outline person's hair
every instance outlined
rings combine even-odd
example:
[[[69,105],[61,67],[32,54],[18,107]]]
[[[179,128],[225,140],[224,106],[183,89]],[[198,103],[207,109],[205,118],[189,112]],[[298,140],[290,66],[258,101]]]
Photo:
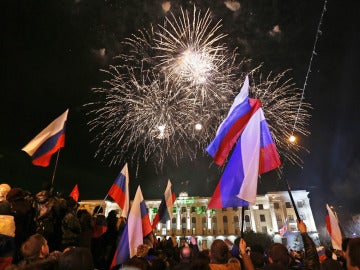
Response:
[[[227,262],[229,255],[229,251],[228,247],[223,240],[217,239],[212,243],[211,247],[210,252],[211,261],[214,263],[223,264]]]
[[[161,270],[166,270],[167,268],[166,262],[163,259],[157,258],[156,259],[152,261],[151,266],[152,264],[152,269]]]
[[[25,260],[31,260],[36,259],[39,257],[42,246],[46,244],[46,240],[42,235],[37,233],[38,234],[31,235],[21,246],[21,253],[23,256]]]
[[[137,247],[136,256],[140,257],[144,257],[148,254],[149,246],[145,244],[142,244]]]
[[[137,257],[135,256],[131,258],[130,259],[126,264],[126,266],[130,266],[134,267],[139,270],[146,270],[150,269],[150,265],[146,259],[141,257]]]
[[[348,256],[350,265],[356,267],[354,266],[360,267],[360,238],[358,237],[349,240],[347,248]]]
[[[90,249],[82,247],[76,247],[70,249],[62,254],[58,262],[58,270],[93,270],[94,268],[94,264],[92,255]]]
[[[239,259],[238,259],[234,257],[230,257],[228,260],[228,263],[231,264],[235,264],[241,267],[241,263],[240,263]]]
[[[268,254],[271,259],[272,259],[273,263],[280,264],[286,267],[288,267],[288,266],[290,262],[290,257],[288,251],[284,245],[279,243],[275,243],[270,246]]]

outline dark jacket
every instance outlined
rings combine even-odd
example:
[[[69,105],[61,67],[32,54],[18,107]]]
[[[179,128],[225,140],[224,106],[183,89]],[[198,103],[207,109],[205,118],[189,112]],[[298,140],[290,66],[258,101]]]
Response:
[[[304,249],[305,251],[303,263],[304,268],[314,270],[320,270],[320,263],[319,258],[315,244],[308,234],[307,233],[303,233],[301,234],[304,245]]]

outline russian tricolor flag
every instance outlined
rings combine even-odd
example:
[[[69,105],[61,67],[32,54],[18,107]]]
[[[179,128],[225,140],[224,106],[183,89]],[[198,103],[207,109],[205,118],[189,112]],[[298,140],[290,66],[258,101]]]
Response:
[[[127,163],[126,163],[112,185],[108,193],[108,194],[119,206],[122,211],[121,216],[126,218],[128,214],[129,210],[129,178],[128,167]]]
[[[65,129],[67,118],[68,112],[68,108],[62,115],[57,118],[51,123],[40,133],[33,139],[24,147],[21,149],[24,151],[32,158],[32,164],[39,166],[46,167],[49,165],[52,155],[65,145]]]
[[[159,222],[163,223],[169,220],[171,220],[172,216],[172,210],[174,203],[176,199],[176,194],[172,192],[171,187],[172,186],[170,180],[168,180],[168,183],[161,202],[157,213],[153,220],[152,228],[154,229]]]
[[[220,166],[224,163],[231,150],[236,143],[248,122],[252,116],[261,106],[260,101],[255,99],[249,99],[248,96],[249,79],[246,77],[244,84],[240,92],[235,99],[230,109],[227,117],[220,125],[217,131],[216,137],[214,139],[209,145],[206,150],[213,159],[216,164]]]
[[[150,233],[152,230],[145,202],[139,185],[134,199],[131,207],[125,227],[117,246],[117,249],[114,255],[110,268],[111,270],[114,266],[119,265],[126,264],[128,260],[136,254],[136,250],[139,245],[143,243],[143,237]]]
[[[219,127],[217,135],[213,141],[208,147],[207,150],[217,164],[223,164],[234,144],[236,144],[229,161],[209,203],[208,208],[225,208],[230,207],[245,206],[256,201],[257,185],[257,181],[258,175],[279,167],[281,163],[262,110],[260,101],[255,99],[248,99],[248,91],[249,83],[247,77],[240,93],[236,98],[229,112],[228,116]]]

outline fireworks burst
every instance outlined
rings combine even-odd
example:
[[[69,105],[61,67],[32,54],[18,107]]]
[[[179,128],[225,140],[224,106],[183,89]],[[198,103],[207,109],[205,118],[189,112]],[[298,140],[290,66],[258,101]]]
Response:
[[[180,82],[189,89],[189,90],[199,102],[206,101],[218,102],[219,94],[228,96],[232,94],[229,84],[234,78],[235,64],[234,66],[235,53],[229,51],[225,44],[220,42],[226,35],[220,32],[222,26],[221,21],[213,22],[211,18],[212,16],[208,9],[204,14],[194,8],[192,14],[185,10],[181,9],[181,13],[178,17],[172,13],[165,20],[164,25],[158,25],[159,30],[155,32],[155,43],[156,57],[160,62],[158,66],[162,72],[168,74],[169,78]]]
[[[181,10],[182,16],[178,17],[171,13],[162,25],[145,30],[139,30],[137,34],[126,39],[123,43],[125,53],[117,56],[119,64],[103,71],[109,76],[102,87],[93,89],[94,93],[100,96],[100,100],[86,105],[91,108],[89,113],[93,118],[88,124],[95,137],[94,141],[98,142],[99,146],[96,156],[101,156],[106,160],[110,159],[110,165],[121,163],[127,156],[136,161],[140,156],[146,160],[152,157],[156,165],[161,168],[165,159],[170,158],[176,162],[185,156],[191,159],[195,158],[200,150],[203,154],[207,144],[212,138],[218,126],[226,112],[233,97],[232,89],[235,66],[235,53],[229,53],[224,45],[218,43],[225,35],[216,33],[221,26],[220,22],[213,24],[209,10],[203,15],[194,8],[194,13]],[[237,64],[236,70],[248,63],[244,60]]]
[[[192,13],[182,10],[179,18],[171,12],[162,25],[151,26],[149,30],[140,30],[122,43],[126,52],[118,56],[119,65],[103,70],[109,78],[103,82],[103,86],[92,89],[98,101],[86,104],[92,118],[88,123],[91,132],[95,134],[94,141],[98,143],[96,155],[109,162],[110,165],[121,164],[127,159],[135,161],[152,159],[157,168],[162,168],[164,161],[171,158],[176,162],[186,156],[191,159],[196,158],[199,152],[204,153],[207,145],[214,137],[218,126],[225,117],[246,75],[250,73],[251,95],[261,100],[268,123],[281,157],[297,164],[302,163],[298,152],[302,149],[299,145],[289,143],[285,140],[291,133],[301,96],[290,80],[284,80],[286,71],[274,76],[269,75],[264,80],[260,73],[260,67],[250,69],[249,60],[237,61],[236,52],[229,52],[227,48],[221,41],[226,35],[217,32],[221,27],[221,22],[213,23],[209,10],[204,14],[194,8]],[[304,102],[297,119],[296,134],[309,135],[306,128],[309,117],[307,110],[311,106]]]
[[[186,91],[179,91],[181,86],[164,76],[148,71],[143,71],[140,82],[132,69],[128,69],[126,74],[120,74],[117,67],[112,66],[109,70],[105,71],[109,76],[109,80],[105,81],[104,87],[92,89],[102,101],[86,104],[92,108],[90,112],[95,118],[88,122],[91,131],[96,134],[95,140],[100,144],[96,155],[110,160],[110,165],[122,162],[125,155],[135,161],[140,155],[146,160],[153,156],[157,165],[162,166],[166,157],[172,158],[175,162],[186,155],[191,159],[195,157],[197,152],[203,147],[215,131],[217,122],[213,115],[207,109],[200,107]]]

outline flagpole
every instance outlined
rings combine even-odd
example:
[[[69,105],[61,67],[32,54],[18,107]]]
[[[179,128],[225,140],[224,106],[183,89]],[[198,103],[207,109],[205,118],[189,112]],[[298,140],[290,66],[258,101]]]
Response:
[[[56,171],[59,158],[60,150],[62,148],[59,148],[58,152],[57,150],[57,155],[54,169],[52,177],[51,185],[51,189],[55,188],[54,187],[54,183]]]
[[[282,177],[285,184],[287,188],[288,193],[292,203],[297,219],[297,220],[301,220],[300,216],[299,214],[291,191],[290,186],[286,178],[284,177]]]
[[[108,195],[107,193],[104,199],[103,200],[103,204],[108,197]],[[100,206],[97,210],[98,211],[94,214],[98,214],[100,210]],[[105,209],[104,208],[104,210],[105,210]],[[105,215],[105,212],[104,213]]]
[[[241,230],[240,234],[241,238],[243,238],[243,234],[244,220],[244,216],[245,210],[244,206],[242,206],[241,215]]]

